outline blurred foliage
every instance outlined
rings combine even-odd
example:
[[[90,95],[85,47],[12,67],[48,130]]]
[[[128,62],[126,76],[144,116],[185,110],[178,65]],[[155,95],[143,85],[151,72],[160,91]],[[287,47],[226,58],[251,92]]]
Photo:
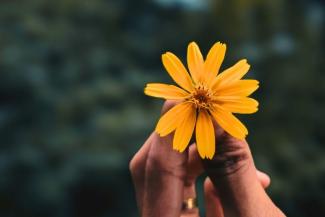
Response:
[[[69,0],[47,1],[38,0],[20,1],[1,1],[0,12],[0,166],[0,215],[4,217],[25,216],[71,217],[137,216],[133,187],[128,170],[128,162],[149,135],[158,119],[161,102],[144,96],[143,89],[146,82],[170,81],[160,62],[160,55],[168,50],[184,58],[187,44],[194,40],[201,46],[204,53],[215,41],[227,42],[228,48],[224,68],[243,58],[247,58],[252,66],[248,76],[260,80],[261,87],[255,96],[260,102],[260,111],[255,115],[243,118],[250,130],[249,140],[258,168],[270,174],[272,182],[269,192],[276,203],[290,216],[305,217],[325,215],[325,114],[324,33],[324,4],[320,1],[268,0],[264,1],[250,0],[204,1],[174,0],[138,1],[116,0]]]

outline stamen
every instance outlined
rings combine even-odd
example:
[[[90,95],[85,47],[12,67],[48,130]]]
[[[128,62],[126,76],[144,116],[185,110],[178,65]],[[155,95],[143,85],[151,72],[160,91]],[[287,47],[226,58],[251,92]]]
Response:
[[[203,108],[207,109],[211,108],[212,98],[212,92],[202,84],[198,84],[195,88],[195,89],[187,100],[194,104],[196,108],[200,109]]]

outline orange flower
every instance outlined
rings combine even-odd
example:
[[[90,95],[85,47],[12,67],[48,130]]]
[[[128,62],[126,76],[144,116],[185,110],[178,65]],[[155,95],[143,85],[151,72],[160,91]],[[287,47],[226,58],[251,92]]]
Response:
[[[241,140],[245,138],[248,133],[246,127],[231,113],[249,114],[258,111],[258,102],[248,96],[254,92],[259,86],[258,80],[240,80],[248,71],[250,67],[245,58],[239,61],[234,65],[218,75],[219,70],[225,56],[226,49],[226,45],[219,42],[215,43],[204,60],[199,48],[195,42],[189,43],[187,54],[187,63],[190,74],[178,58],[173,54],[169,52],[162,55],[162,61],[165,68],[172,78],[179,86],[157,83],[148,83],[144,91],[146,95],[161,98],[173,100],[179,100],[180,102],[161,117],[156,127],[155,131],[162,137],[167,135],[174,131],[173,148],[178,151],[183,152],[187,147],[195,128],[197,149],[201,157],[212,159],[215,152],[215,134],[212,120],[214,119],[222,128],[232,136]]]

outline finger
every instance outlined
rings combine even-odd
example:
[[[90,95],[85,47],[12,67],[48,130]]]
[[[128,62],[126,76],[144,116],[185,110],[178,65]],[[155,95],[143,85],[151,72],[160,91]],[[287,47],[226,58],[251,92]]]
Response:
[[[186,165],[188,158],[188,153],[186,152],[180,153],[172,149],[172,145],[173,137],[173,133],[163,137],[160,137],[155,131],[152,140],[152,144],[149,151],[148,157],[148,161],[146,167],[147,171],[151,167],[158,167],[154,169],[163,170],[163,173],[176,173],[180,172],[185,176],[186,169]],[[167,100],[164,104],[162,110],[162,115],[165,113],[178,103],[176,101]],[[179,175],[181,174],[176,174]]]
[[[134,185],[135,186],[135,190],[137,205],[141,213],[141,210],[143,202],[143,198],[144,194],[143,193],[144,189],[145,177],[145,170],[147,158],[153,136],[153,132],[144,144],[140,149],[134,156],[130,162],[129,167]]]
[[[197,208],[196,207],[195,211],[191,210],[192,211],[183,211],[180,216],[181,217],[199,217],[199,212]]]
[[[203,163],[209,177],[214,185],[218,190],[225,216],[240,216],[244,213],[248,216],[253,216],[254,210],[260,207],[254,207],[253,205],[256,201],[260,201],[262,203],[269,200],[260,182],[256,173],[256,169],[254,163],[248,144],[245,140],[239,140],[231,136],[225,132],[215,123],[216,145],[216,153],[212,160],[204,160]]]
[[[206,217],[224,217],[223,209],[222,206],[221,201],[216,188],[214,186],[210,178],[208,177],[207,177],[204,182],[204,194],[206,213]]]
[[[270,177],[265,173],[258,170],[257,169],[256,173],[259,180],[263,188],[265,189],[270,185],[271,181]]]
[[[146,141],[138,151],[133,157],[131,160],[129,164],[129,168],[131,172],[132,176],[141,177],[145,176],[144,175],[144,171],[148,153],[150,148],[151,142],[153,137],[153,133],[151,133],[151,134]]]
[[[154,133],[151,133],[151,134],[144,144],[133,157],[130,162],[129,164],[129,168],[131,172],[132,176],[136,178],[134,181],[140,183],[138,184],[143,184],[144,182],[140,179],[144,178],[145,167],[147,160],[147,158],[151,143],[154,136]],[[169,101],[164,104],[164,105],[161,112],[162,116],[170,107],[174,106],[172,101]]]
[[[199,176],[203,173],[203,167],[202,162],[199,156],[197,151],[196,144],[194,143],[189,146],[188,154],[187,171],[186,177],[184,181],[184,193],[183,200],[185,201],[189,199],[190,198],[196,198],[196,181]],[[181,217],[195,217],[199,216],[199,209],[197,208],[192,208],[194,209],[186,210],[182,210],[181,215]]]
[[[197,177],[203,173],[203,166],[197,151],[196,145],[194,144],[189,145],[188,156],[187,171],[186,176],[184,182],[184,200],[188,199],[189,198],[196,198],[196,194],[195,185]]]
[[[144,194],[145,174],[145,170],[147,161],[148,153],[150,149],[150,147],[154,134],[155,133],[151,133],[151,134],[144,144],[134,156],[130,162],[129,167],[135,188],[136,199],[137,201],[137,205],[141,213],[143,202]],[[163,108],[161,113],[163,114],[169,109],[167,108],[172,106],[172,102],[167,102],[169,103],[165,103],[165,105]]]
[[[179,101],[177,100],[166,100],[163,105],[161,111],[161,116],[171,109],[173,107],[179,103]]]
[[[131,172],[132,176],[136,176],[138,178],[144,177],[145,165],[146,165],[147,157],[150,147],[152,139],[153,139],[154,133],[151,133],[151,134],[144,144],[139,150],[133,157],[129,164],[129,168]],[[175,103],[176,105],[176,101],[166,101],[163,106],[162,110],[161,111],[161,115],[162,115],[168,111]],[[137,178],[136,182],[138,180]]]
[[[205,178],[204,187],[205,204],[206,210],[206,217],[224,217],[223,210],[220,198],[218,194],[217,190],[214,186],[209,177]],[[270,184],[270,178],[267,174],[262,172],[256,169],[256,173],[259,181],[263,187],[263,188],[267,188]]]
[[[160,137],[157,133],[154,133],[147,160],[145,172],[145,190],[143,204],[143,215],[146,216],[180,216],[182,206],[184,181],[186,174],[187,152],[180,153],[172,149],[173,134],[170,134],[164,137]],[[164,105],[162,112],[165,112],[178,102],[173,102],[167,101]]]
[[[186,178],[185,185],[192,185],[196,180],[204,171],[203,165],[200,157],[198,153],[196,144],[194,143],[189,146],[188,155],[187,174]]]

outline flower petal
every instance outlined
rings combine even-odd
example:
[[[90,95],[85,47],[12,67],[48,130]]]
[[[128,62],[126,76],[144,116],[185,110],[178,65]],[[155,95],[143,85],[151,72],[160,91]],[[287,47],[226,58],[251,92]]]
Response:
[[[248,65],[246,58],[242,60],[238,61],[235,65],[227,69],[217,76],[212,85],[213,90],[216,90],[217,88],[221,88],[231,84],[234,82],[235,82],[242,78],[248,71],[250,67],[249,63]]]
[[[210,111],[210,112],[220,126],[228,133],[235,138],[243,140],[248,133],[248,131],[244,125],[233,115],[228,111],[224,109],[220,106],[219,105],[215,105],[214,109]]]
[[[176,129],[174,136],[173,143],[173,148],[178,151],[182,152],[185,150],[189,143],[193,133],[195,127],[196,119],[196,108],[193,106],[181,115],[185,117],[184,118],[180,123]]]
[[[183,102],[179,104],[170,109],[170,110],[161,117],[156,127],[155,131],[162,137],[167,135],[173,131],[175,130],[179,123],[184,117],[182,114],[188,110],[192,107],[192,104],[187,102]]]
[[[259,82],[256,80],[251,80],[245,79],[247,80],[240,80],[228,86],[226,86],[222,88],[218,88],[215,90],[215,94],[217,95],[230,96],[248,96],[254,92],[259,86]]]
[[[197,83],[203,68],[204,61],[202,55],[198,46],[195,42],[191,42],[188,46],[187,55],[187,61],[188,67],[194,82]]]
[[[221,107],[222,105],[222,108],[228,111],[234,113],[247,114],[256,113],[254,112],[258,111],[258,107],[259,103],[255,99],[247,97],[233,96],[218,96],[214,98]]]
[[[189,95],[189,93],[178,87],[177,86],[164,84],[158,83],[148,83],[144,91],[146,95],[160,98],[169,99],[182,99]]]
[[[204,70],[206,77],[206,82],[210,82],[211,81],[216,77],[218,73],[225,56],[226,49],[226,45],[219,42],[218,42],[213,45],[208,54],[206,60],[204,64]]]
[[[186,69],[179,59],[173,54],[169,52],[168,52],[162,55],[162,61],[165,68],[174,81],[180,86],[186,90],[190,91],[193,90],[193,84],[191,78]]]
[[[199,154],[203,159],[206,158],[212,159],[214,155],[215,151],[215,134],[213,124],[211,119],[207,111],[202,109],[199,113],[197,122],[196,127],[196,138],[197,146]]]

